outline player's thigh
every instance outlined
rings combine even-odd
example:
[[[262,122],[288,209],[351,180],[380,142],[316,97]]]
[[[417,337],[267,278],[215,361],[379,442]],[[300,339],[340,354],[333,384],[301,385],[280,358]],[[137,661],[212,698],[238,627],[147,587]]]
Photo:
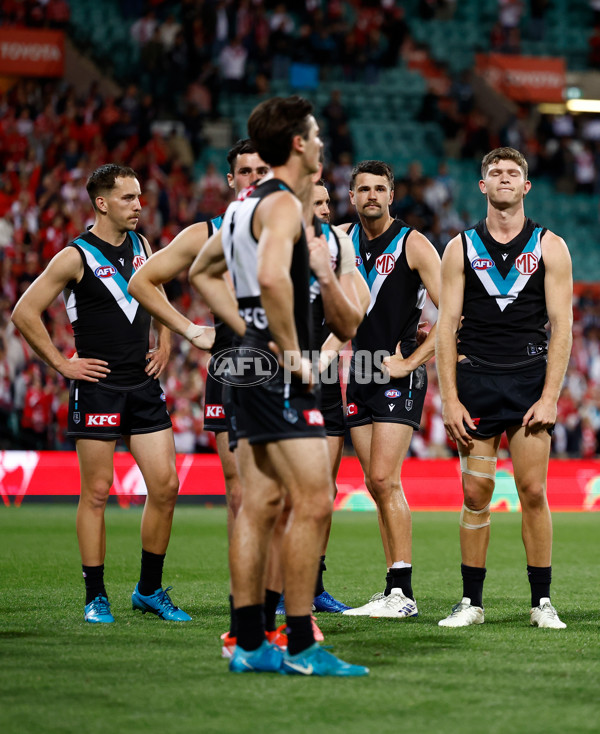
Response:
[[[229,482],[238,478],[238,474],[237,465],[234,452],[230,450],[229,434],[228,431],[222,431],[215,434],[215,438],[217,451],[223,471],[226,484]]]
[[[81,491],[82,497],[91,494],[108,496],[113,480],[114,473],[113,462],[116,440],[89,439],[80,438],[75,441],[80,471]]]
[[[400,423],[393,423],[375,422],[373,424],[370,451],[370,468],[369,472],[371,481],[384,481],[388,478],[395,479],[399,477],[402,464],[408,451],[414,430],[412,426]]]
[[[242,486],[242,506],[245,511],[257,512],[267,509],[277,507],[281,508],[285,491],[263,445],[250,445],[248,439],[240,439],[236,451],[237,464]]]
[[[136,433],[124,439],[143,476],[149,494],[155,492],[178,493],[178,484],[176,468],[176,455],[172,429],[168,428],[163,430],[146,433]]]
[[[333,485],[330,474],[330,464],[327,443],[323,436],[313,438],[291,439],[270,443],[265,445],[266,454],[277,475],[285,488],[290,493],[292,504],[296,505],[298,501],[317,501],[321,499],[326,503],[333,500]]]
[[[534,433],[522,427],[507,430],[516,486],[519,492],[532,488],[538,489],[545,486],[546,482],[551,444],[551,436],[545,429]]]
[[[344,436],[334,436],[328,435],[326,439],[329,453],[332,478],[334,482],[340,466],[344,442]]]
[[[373,425],[372,423],[367,423],[350,429],[352,443],[364,473],[367,478],[369,474],[371,452],[371,448]]]

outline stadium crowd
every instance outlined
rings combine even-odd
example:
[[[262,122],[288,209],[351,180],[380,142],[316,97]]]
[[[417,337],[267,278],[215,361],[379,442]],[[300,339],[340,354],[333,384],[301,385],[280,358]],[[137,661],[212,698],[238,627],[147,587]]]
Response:
[[[122,2],[125,15],[140,18],[131,26],[132,39],[141,46],[141,83],[126,85],[118,97],[101,94],[95,81],[84,95],[62,82],[23,79],[0,95],[0,277],[3,285],[0,312],[0,448],[72,448],[65,436],[68,394],[65,381],[38,361],[10,324],[9,314],[16,300],[52,257],[93,220],[85,185],[88,174],[104,162],[125,162],[138,171],[145,201],[139,228],[155,249],[163,247],[185,226],[223,213],[232,195],[224,176],[211,163],[197,177],[195,165],[204,147],[203,122],[217,114],[219,93],[268,93],[270,80],[284,77],[292,60],[323,65],[340,64],[347,78],[375,78],[379,69],[396,64],[410,40],[402,8],[393,2],[327,2],[325,11],[317,1],[271,5],[261,2],[183,2],[177,17],[170,2]],[[490,132],[489,120],[475,108],[468,74],[455,78],[445,94],[426,94],[418,119],[439,122],[446,136],[447,152],[474,160],[498,144],[521,148],[530,162],[531,177],[548,176],[563,190],[600,191],[600,136],[596,120],[583,116],[547,117],[524,105],[499,135]],[[575,295],[576,319],[572,359],[559,404],[559,419],[554,436],[554,452],[561,456],[592,456],[600,450],[600,291],[589,288]],[[449,239],[471,222],[453,206],[453,179],[443,162],[435,176],[425,176],[418,160],[403,171],[397,171],[393,213],[424,233],[441,252]],[[202,430],[202,405],[207,356],[175,336],[169,372],[163,379],[179,452],[214,450],[213,436]],[[347,191],[354,150],[341,95],[335,92],[318,114],[326,135],[328,164],[325,173],[332,200],[333,221],[354,218]],[[435,368],[429,367],[430,385],[421,433],[413,440],[412,453],[421,456],[446,456],[455,449],[447,442],[441,418]],[[3,3],[3,23],[66,28],[70,12],[65,0]],[[167,296],[197,323],[209,322],[210,315],[182,277],[167,285]],[[55,304],[46,317],[54,342],[65,352],[74,347],[63,304]],[[454,4],[451,0],[422,1],[419,8],[423,18],[451,16]],[[160,79],[185,100],[178,109],[176,97],[160,98]],[[182,124],[160,125],[168,112]],[[436,320],[433,307],[427,317]]]

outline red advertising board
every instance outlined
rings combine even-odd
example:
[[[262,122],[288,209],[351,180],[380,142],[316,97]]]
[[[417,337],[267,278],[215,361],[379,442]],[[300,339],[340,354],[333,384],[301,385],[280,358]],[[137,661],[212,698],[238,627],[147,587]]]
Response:
[[[551,57],[532,57],[517,55],[495,54],[476,54],[476,71],[485,78],[492,87],[515,101],[538,103],[545,102],[564,102],[563,94],[566,83],[566,67],[564,59]]]
[[[45,77],[62,77],[64,72],[65,52],[64,32],[60,31],[25,29],[26,28],[0,27],[0,74],[10,76]]]
[[[76,454],[71,452],[0,451],[0,497],[5,505],[22,503],[24,499],[54,496],[77,496],[79,491],[79,474]],[[407,459],[404,464],[402,480],[407,499],[412,510],[459,510],[462,503],[459,463],[456,459],[440,460]],[[600,460],[551,460],[548,479],[548,498],[551,509],[558,511],[600,511]],[[177,466],[180,482],[180,496],[196,496],[199,501],[209,503],[224,502],[225,490],[218,457],[214,454],[182,454],[177,456]],[[359,461],[353,457],[343,457],[338,479],[338,492],[335,507],[340,510],[375,510],[374,504],[365,487]],[[115,456],[114,485],[111,492],[123,506],[142,501],[146,491],[143,479],[130,454],[117,452]],[[497,511],[520,511],[510,460],[499,460],[492,508]]]

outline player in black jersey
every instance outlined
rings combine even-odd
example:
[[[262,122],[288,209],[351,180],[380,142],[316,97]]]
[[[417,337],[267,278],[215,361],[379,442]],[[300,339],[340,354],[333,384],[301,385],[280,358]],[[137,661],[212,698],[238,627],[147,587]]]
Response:
[[[416,616],[418,612],[412,589],[412,535],[411,514],[401,486],[401,470],[414,430],[419,428],[427,382],[425,363],[433,356],[435,325],[422,344],[417,345],[417,328],[427,292],[437,307],[440,275],[440,259],[431,243],[421,234],[390,215],[389,208],[393,198],[393,174],[390,167],[382,161],[364,161],[356,166],[352,173],[350,196],[359,216],[358,225],[344,225],[354,244],[358,268],[370,287],[371,302],[354,340],[347,395],[347,423],[350,427],[353,444],[365,475],[365,483],[376,503],[387,568],[386,587],[362,606],[342,612],[348,616],[366,616],[402,619]]]
[[[351,676],[368,674],[367,668],[346,664],[315,644],[311,622],[311,610],[320,549],[331,514],[333,493],[322,418],[312,386],[312,364],[303,356],[310,347],[309,266],[308,238],[303,227],[301,199],[312,187],[311,175],[317,170],[322,145],[310,103],[298,97],[272,98],[255,107],[247,127],[260,156],[272,166],[274,176],[229,206],[221,229],[206,245],[191,269],[190,279],[217,314],[242,337],[236,368],[238,378],[234,392],[238,461],[244,494],[230,545],[230,563],[238,627],[237,644],[229,665],[232,672],[279,671],[287,674]],[[282,556],[286,587],[288,647],[284,654],[264,639],[264,580],[268,544],[287,493],[293,506],[285,532]],[[287,370],[275,370],[269,379],[257,385],[256,354],[266,353],[273,341]],[[336,296],[327,305],[328,319],[337,320],[341,338],[356,328]],[[236,289],[237,305],[221,279],[225,271],[224,254]],[[329,274],[322,284],[325,291],[340,289]],[[248,372],[242,371],[245,363],[250,365]]]
[[[139,183],[134,170],[111,163],[94,171],[86,184],[95,212],[95,224],[54,257],[40,277],[27,290],[14,309],[13,322],[44,361],[70,380],[69,435],[75,438],[80,469],[81,489],[77,515],[77,531],[86,589],[85,621],[97,623],[114,622],[104,582],[105,534],[104,511],[113,481],[113,456],[117,439],[122,436],[140,469],[148,489],[141,526],[142,558],[140,579],[132,595],[132,606],[170,621],[187,621],[192,618],[173,604],[162,584],[162,573],[179,486],[175,461],[175,449],[171,424],[158,378],[167,364],[170,353],[169,331],[157,325],[157,349],[149,350],[150,316],[127,292],[127,281],[149,256],[148,242],[134,232],[141,212]],[[77,353],[68,360],[52,343],[41,316],[62,290],[74,332]]]
[[[519,151],[508,147],[493,150],[483,158],[479,186],[487,201],[487,217],[449,242],[444,254],[442,268],[442,290],[436,353],[444,421],[449,437],[456,441],[460,456],[464,501],[460,517],[463,597],[439,626],[456,628],[484,622],[482,598],[490,531],[490,504],[494,490],[497,452],[502,433],[506,430],[522,512],[522,532],[531,592],[530,625],[558,629],[566,627],[550,602],[552,523],[546,496],[546,477],[557,402],[569,359],[572,337],[572,284],[570,255],[563,239],[525,217],[523,200],[530,189],[527,161]],[[552,330],[548,346],[545,325],[548,319]]]
[[[233,333],[223,322],[217,322],[214,328],[195,324],[177,310],[165,296],[161,286],[189,268],[207,240],[222,225],[222,216],[208,222],[194,223],[180,232],[168,246],[156,252],[133,276],[128,287],[129,292],[157,319],[172,330],[189,339],[193,345],[201,349],[211,350],[215,354],[231,347],[233,343]],[[229,446],[229,434],[222,395],[223,385],[212,378],[209,367],[206,386],[204,416],[206,429],[215,431],[217,449],[225,481],[228,517],[227,521],[228,533],[230,537],[241,499],[241,487],[234,455]],[[234,190],[236,196],[265,176],[270,168],[259,156],[248,138],[237,141],[228,152],[227,158],[230,170],[227,176],[229,186]],[[235,644],[228,638],[236,638],[233,614],[229,632],[224,636],[223,655],[230,655]]]

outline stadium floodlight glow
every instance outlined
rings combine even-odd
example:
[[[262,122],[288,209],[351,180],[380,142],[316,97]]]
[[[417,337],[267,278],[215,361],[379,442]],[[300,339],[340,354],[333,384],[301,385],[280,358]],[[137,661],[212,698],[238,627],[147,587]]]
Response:
[[[567,109],[571,112],[577,112],[600,113],[600,100],[594,99],[569,99],[566,103]]]

